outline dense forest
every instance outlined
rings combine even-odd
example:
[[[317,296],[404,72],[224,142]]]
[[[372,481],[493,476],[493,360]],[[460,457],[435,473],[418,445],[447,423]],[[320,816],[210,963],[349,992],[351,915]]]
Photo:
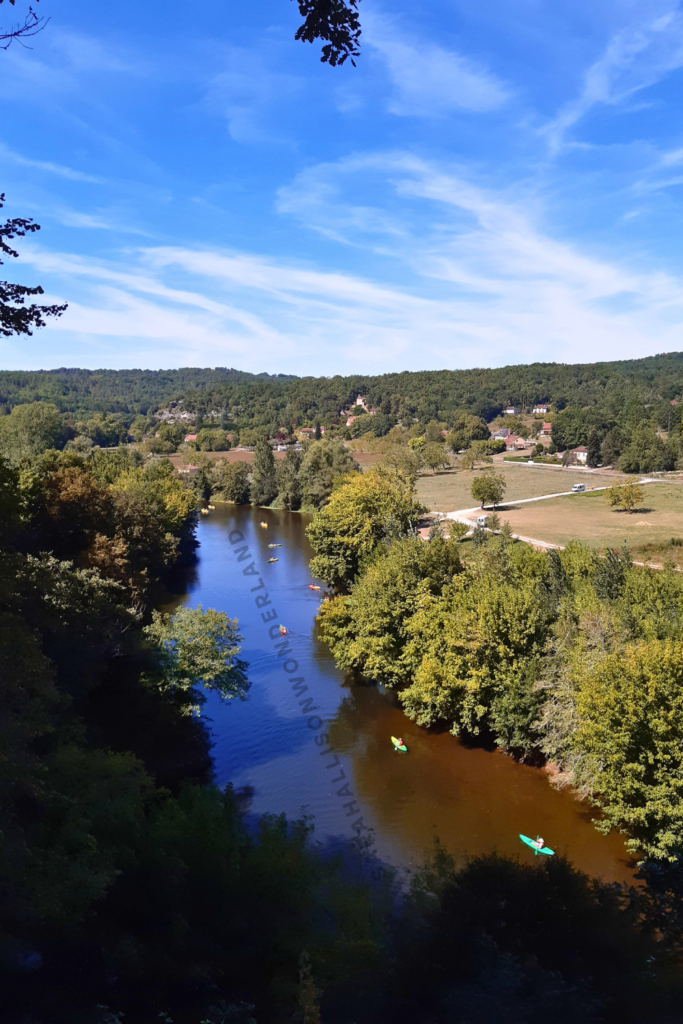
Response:
[[[645,405],[680,398],[683,391],[683,353],[670,353],[634,360],[577,365],[544,363],[488,369],[391,373],[380,376],[302,378],[250,374],[226,368],[154,371],[61,369],[49,371],[0,371],[0,404],[8,410],[18,404],[39,401],[53,402],[59,410],[82,418],[97,413],[120,413],[131,419],[180,401],[189,412],[226,411],[228,421],[243,425],[275,423],[279,425],[293,418],[305,421],[335,417],[361,394],[369,405],[396,421],[410,418],[450,420],[455,411],[464,409],[491,421],[507,405],[527,407],[545,401],[558,411],[568,407],[597,409],[605,416],[618,416],[619,408],[632,400]]]

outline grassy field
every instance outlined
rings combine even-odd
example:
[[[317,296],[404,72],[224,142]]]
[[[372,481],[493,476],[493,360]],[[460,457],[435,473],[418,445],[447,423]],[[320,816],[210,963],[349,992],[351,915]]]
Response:
[[[644,485],[645,497],[643,507],[630,514],[610,508],[604,498],[604,492],[585,493],[505,508],[500,511],[501,519],[509,521],[515,533],[532,538],[565,545],[572,539],[580,540],[596,548],[622,546],[625,542],[638,560],[660,562],[668,557],[678,563],[683,562],[683,485],[670,483],[657,483]],[[670,544],[671,538],[682,539],[682,546]]]
[[[507,487],[504,500],[511,501],[567,491],[577,482],[583,482],[588,487],[610,486],[619,480],[614,475],[586,473],[577,470],[536,468],[520,464],[497,462],[494,467],[497,474],[505,476]],[[478,503],[471,496],[472,482],[480,472],[461,469],[455,470],[451,469],[435,474],[428,473],[419,477],[417,485],[417,497],[432,510],[444,512],[473,507]]]

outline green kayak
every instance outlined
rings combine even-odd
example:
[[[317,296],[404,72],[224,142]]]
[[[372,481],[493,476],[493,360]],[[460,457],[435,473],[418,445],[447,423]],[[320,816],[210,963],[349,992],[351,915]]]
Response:
[[[397,750],[400,750],[407,753],[407,747],[399,742],[399,741],[396,737],[392,736],[391,738],[392,742]]]
[[[541,853],[549,856],[554,855],[554,851],[547,846],[543,846],[540,850],[537,845],[537,841],[521,834],[519,834],[519,838],[528,846],[534,850],[536,856]]]

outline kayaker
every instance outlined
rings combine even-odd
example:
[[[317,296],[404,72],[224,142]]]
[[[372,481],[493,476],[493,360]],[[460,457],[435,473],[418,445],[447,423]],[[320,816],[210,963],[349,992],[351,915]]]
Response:
[[[399,737],[397,741],[397,748],[399,747],[403,747],[404,745],[403,739]]]
[[[538,850],[540,850],[544,847],[545,843],[544,839],[540,837],[537,837],[537,839],[534,845],[536,846]]]

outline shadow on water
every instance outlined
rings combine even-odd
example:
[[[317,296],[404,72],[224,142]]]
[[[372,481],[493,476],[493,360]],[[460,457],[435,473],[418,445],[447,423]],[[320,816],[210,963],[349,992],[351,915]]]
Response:
[[[495,747],[491,736],[455,739],[446,728],[425,730],[404,717],[395,693],[345,677],[336,668],[327,649],[315,635],[315,618],[322,594],[308,589],[310,549],[305,534],[308,517],[274,510],[221,505],[200,523],[198,563],[188,569],[169,606],[184,602],[217,608],[238,619],[244,639],[242,657],[249,662],[251,688],[248,701],[223,703],[211,694],[205,709],[214,744],[212,752],[216,782],[248,793],[249,816],[272,813],[299,818],[303,809],[314,818],[316,839],[336,851],[355,836],[350,825],[359,812],[374,836],[374,857],[400,868],[418,864],[433,851],[436,836],[457,859],[494,852],[525,861],[531,853],[519,843],[518,834],[543,834],[555,849],[588,874],[611,881],[633,881],[634,867],[619,835],[601,836],[592,825],[590,806],[552,788],[544,771],[513,760]],[[285,623],[297,678],[307,690],[293,693],[291,673],[277,654],[261,609],[256,607],[252,588],[262,580],[275,617],[270,623]],[[239,529],[250,558],[240,563],[227,536]],[[390,736],[403,736],[409,754],[396,753]],[[280,543],[277,562],[268,565],[269,543]],[[319,734],[306,724],[313,714],[326,725]],[[349,789],[355,802],[351,813],[346,810]],[[253,560],[258,576],[243,572]],[[318,742],[326,731],[329,747]]]

